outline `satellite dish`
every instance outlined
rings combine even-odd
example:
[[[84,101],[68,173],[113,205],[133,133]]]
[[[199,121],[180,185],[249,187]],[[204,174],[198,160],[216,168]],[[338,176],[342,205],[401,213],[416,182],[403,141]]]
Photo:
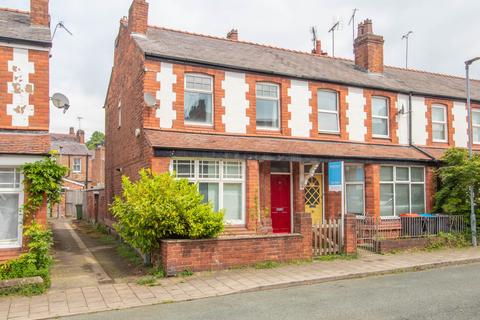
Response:
[[[68,110],[70,106],[69,99],[64,95],[60,93],[55,93],[51,98],[51,100],[54,106],[59,109],[64,109],[64,114]]]
[[[153,95],[149,93],[145,93],[144,96],[144,101],[147,106],[155,108],[156,106],[157,108],[157,102],[156,98],[152,96]]]

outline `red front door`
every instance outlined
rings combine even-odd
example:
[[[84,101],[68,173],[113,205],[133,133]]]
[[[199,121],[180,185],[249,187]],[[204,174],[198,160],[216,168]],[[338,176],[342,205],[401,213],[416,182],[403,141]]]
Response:
[[[271,208],[272,228],[274,233],[291,233],[291,220],[290,177],[289,175],[271,175]]]

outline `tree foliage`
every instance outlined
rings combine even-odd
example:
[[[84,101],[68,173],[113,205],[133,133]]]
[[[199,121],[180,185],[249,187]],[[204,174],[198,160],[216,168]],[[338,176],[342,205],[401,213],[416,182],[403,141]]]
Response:
[[[105,134],[99,131],[95,131],[87,142],[86,145],[89,150],[91,150],[95,149],[97,145],[101,145],[103,144],[105,140]]]
[[[442,159],[442,167],[436,171],[440,180],[440,187],[435,195],[435,210],[450,214],[464,214],[467,218],[470,214],[470,197],[469,188],[473,185],[476,198],[475,198],[477,221],[480,213],[478,206],[480,189],[480,155],[476,154],[470,160],[466,149],[450,148],[445,154]]]
[[[215,237],[223,231],[223,212],[214,212],[210,204],[203,203],[203,196],[199,192],[197,186],[184,179],[177,180],[169,173],[157,175],[148,170],[141,169],[140,178],[137,182],[133,182],[127,177],[122,177],[123,196],[115,198],[111,208],[113,215],[117,218],[118,222],[115,227],[118,233],[131,245],[146,254],[152,252],[159,247],[160,239],[194,239]]]

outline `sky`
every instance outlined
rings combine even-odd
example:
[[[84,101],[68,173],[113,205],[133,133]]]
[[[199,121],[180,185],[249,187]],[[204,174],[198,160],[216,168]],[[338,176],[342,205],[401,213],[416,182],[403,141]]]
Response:
[[[405,41],[401,39],[403,34],[413,31],[409,41],[409,67],[415,69],[464,76],[464,61],[480,54],[479,28],[480,1],[476,0],[394,0],[344,0],[340,1],[304,0],[149,0],[150,6],[149,24],[222,37],[233,28],[239,29],[239,40],[254,42],[309,52],[312,48],[310,28],[315,25],[324,51],[332,54],[332,36],[328,31],[335,21],[341,21],[339,30],[335,32],[335,56],[353,59],[352,26],[348,24],[353,9],[357,7],[356,23],[367,18],[372,18],[374,33],[385,36],[384,59],[386,65],[405,66]],[[82,117],[81,127],[89,137],[95,130],[104,131],[104,102],[113,60],[113,48],[121,17],[126,16],[132,0],[50,0],[52,30],[59,21],[63,21],[73,36],[62,30],[58,31],[53,43],[51,63],[50,93],[61,92],[69,97],[71,106],[66,115],[52,106],[50,127],[52,132],[68,132],[69,127],[79,128],[78,117]],[[0,0],[0,7],[29,10],[29,0]],[[472,77],[480,79],[480,63],[472,68]]]

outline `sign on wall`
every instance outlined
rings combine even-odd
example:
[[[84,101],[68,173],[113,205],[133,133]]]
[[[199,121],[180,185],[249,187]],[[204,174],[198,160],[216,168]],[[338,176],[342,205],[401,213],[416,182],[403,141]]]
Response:
[[[340,162],[329,162],[328,165],[328,185],[329,191],[337,192],[341,192],[342,191],[343,179],[343,162],[339,161]]]

